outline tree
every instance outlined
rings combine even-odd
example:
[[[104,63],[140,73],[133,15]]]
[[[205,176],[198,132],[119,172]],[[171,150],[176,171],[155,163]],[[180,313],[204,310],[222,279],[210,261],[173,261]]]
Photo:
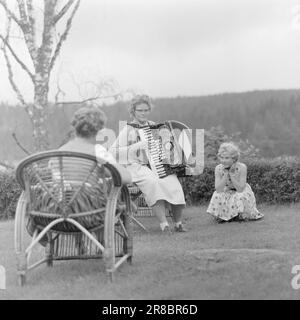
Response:
[[[221,126],[216,127],[212,127],[208,130],[205,130],[205,161],[210,160],[217,161],[217,156],[218,150],[220,146],[223,142],[233,142],[239,147],[242,159],[257,159],[260,155],[260,150],[256,147],[251,144],[249,140],[245,140],[241,138],[241,133],[237,132],[233,134],[227,135]]]
[[[0,8],[2,8],[7,19],[6,29],[0,35],[2,42],[1,48],[6,63],[8,74],[8,78],[12,88],[16,94],[19,101],[25,109],[33,128],[34,147],[35,151],[45,150],[49,148],[48,132],[46,128],[49,87],[50,76],[63,44],[66,40],[70,31],[74,17],[80,5],[80,0],[42,0],[37,1],[31,0],[20,0],[12,1],[0,0]],[[33,86],[33,98],[31,103],[26,101],[15,79],[13,65],[15,64],[22,69],[28,76]],[[21,40],[24,44],[29,54],[29,59],[26,59],[22,53],[22,59],[16,49],[13,43],[12,29],[14,30],[19,29],[21,36]],[[38,7],[42,2],[43,8]],[[14,10],[12,5],[18,9]]]

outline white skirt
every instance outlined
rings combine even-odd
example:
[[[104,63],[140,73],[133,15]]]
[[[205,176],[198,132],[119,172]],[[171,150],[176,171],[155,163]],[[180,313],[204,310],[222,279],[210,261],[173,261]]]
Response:
[[[182,187],[175,173],[164,178],[158,178],[148,166],[134,163],[127,166],[127,170],[131,173],[132,177],[132,181],[137,185],[144,194],[145,200],[148,206],[152,206],[159,200],[164,200],[172,204],[179,205],[185,205],[185,199]]]

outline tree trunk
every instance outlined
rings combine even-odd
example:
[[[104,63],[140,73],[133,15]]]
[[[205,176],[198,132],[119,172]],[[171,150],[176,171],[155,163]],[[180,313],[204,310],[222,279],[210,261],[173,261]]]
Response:
[[[9,80],[18,98],[25,109],[32,123],[33,129],[34,151],[41,151],[49,149],[49,138],[47,130],[48,108],[48,96],[50,75],[63,43],[67,38],[74,16],[80,5],[80,0],[69,0],[65,1],[51,0],[45,0],[36,2],[31,0],[17,0],[14,6],[18,9],[16,13],[8,7],[6,0],[0,0],[0,5],[4,10],[8,19],[8,22],[5,35],[0,34],[1,46],[4,42],[4,47],[3,51],[9,75]],[[9,52],[16,62],[29,76],[33,83],[34,89],[34,94],[33,105],[26,103],[14,79],[13,75],[12,66],[7,52]],[[11,21],[14,21],[24,35],[24,40],[31,58],[34,68],[34,73],[18,56],[8,41],[10,34],[10,27]],[[57,23],[71,10],[70,16],[66,19],[66,24],[63,32],[60,35],[57,30]],[[43,18],[38,22],[42,22],[43,26],[37,23],[38,16]],[[41,35],[41,41],[37,41],[37,34]]]
[[[34,88],[34,102],[32,118],[33,127],[34,149],[36,151],[41,151],[49,149],[49,137],[47,129],[47,120],[48,116],[47,112],[48,100],[48,93],[49,89],[48,85],[49,79],[46,74],[39,78],[41,79],[36,81]]]
[[[41,151],[49,149],[49,145],[48,134],[46,126],[47,118],[48,94],[49,90],[50,68],[51,55],[53,50],[54,42],[55,24],[53,24],[53,18],[55,15],[56,0],[48,0],[44,2],[44,28],[42,38],[42,43],[37,52],[37,56],[34,62],[35,68],[34,90],[33,123],[33,129],[34,147],[35,151]]]

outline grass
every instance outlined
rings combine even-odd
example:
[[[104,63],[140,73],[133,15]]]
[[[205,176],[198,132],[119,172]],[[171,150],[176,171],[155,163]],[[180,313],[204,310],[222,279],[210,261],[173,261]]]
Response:
[[[205,207],[190,207],[185,210],[185,225],[190,231],[186,233],[169,235],[161,234],[156,218],[139,218],[149,229],[149,234],[134,226],[134,256],[132,265],[125,264],[116,272],[114,284],[107,281],[102,260],[54,262],[53,269],[43,265],[29,273],[26,287],[20,288],[17,283],[16,270],[16,259],[14,254],[13,241],[14,226],[12,221],[0,222],[1,264],[5,266],[7,275],[6,290],[0,290],[0,299],[97,299],[102,300],[135,299],[171,299],[296,299],[300,299],[300,290],[294,290],[291,285],[291,281],[294,276],[291,272],[293,266],[300,263],[300,204],[288,206],[260,206],[259,208],[265,215],[264,220],[252,222],[216,224],[209,215],[205,214]]]

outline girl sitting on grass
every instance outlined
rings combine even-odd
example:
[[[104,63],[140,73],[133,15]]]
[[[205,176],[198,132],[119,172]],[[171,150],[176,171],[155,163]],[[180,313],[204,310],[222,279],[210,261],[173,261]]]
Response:
[[[258,211],[256,207],[256,202],[254,194],[250,186],[247,182],[247,166],[244,164],[238,161],[240,154],[238,147],[230,142],[221,144],[218,153],[218,158],[221,163],[215,167],[215,191],[208,207],[207,212],[215,217],[217,222],[241,221],[248,220],[256,220],[262,218],[263,214]]]

